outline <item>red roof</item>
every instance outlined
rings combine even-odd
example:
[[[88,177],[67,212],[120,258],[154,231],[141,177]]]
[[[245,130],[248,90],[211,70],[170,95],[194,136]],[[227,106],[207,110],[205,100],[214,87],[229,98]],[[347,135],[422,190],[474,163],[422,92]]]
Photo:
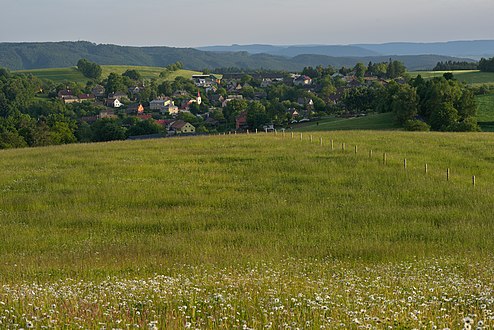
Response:
[[[151,119],[152,117],[152,115],[150,114],[138,114],[137,117],[143,120]]]

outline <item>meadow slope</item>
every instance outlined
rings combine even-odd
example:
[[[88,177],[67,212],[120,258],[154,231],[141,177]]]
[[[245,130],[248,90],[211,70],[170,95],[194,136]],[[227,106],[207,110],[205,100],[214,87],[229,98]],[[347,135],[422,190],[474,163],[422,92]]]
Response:
[[[59,326],[179,328],[356,328],[360,326],[405,328],[460,327],[468,316],[477,324],[494,325],[493,303],[494,199],[494,136],[486,133],[465,134],[358,131],[304,133],[232,135],[74,145],[0,151],[0,283],[0,327]],[[450,179],[446,181],[446,169],[450,167]],[[476,175],[476,186],[472,186],[472,175]]]

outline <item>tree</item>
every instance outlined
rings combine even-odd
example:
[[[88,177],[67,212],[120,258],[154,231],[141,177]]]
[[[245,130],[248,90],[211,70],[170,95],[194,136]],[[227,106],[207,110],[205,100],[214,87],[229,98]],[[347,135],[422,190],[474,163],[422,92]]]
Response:
[[[135,81],[138,81],[142,79],[142,77],[140,73],[136,70],[134,69],[127,69],[122,75],[122,76],[127,77]]]
[[[149,120],[144,120],[138,121],[135,125],[130,127],[127,132],[127,136],[134,136],[152,134],[156,134],[161,132],[163,128],[154,120],[152,119],[147,119]]]
[[[254,101],[249,104],[247,108],[247,123],[249,127],[249,128],[253,129],[262,127],[262,126],[268,122],[268,118],[265,107],[262,103],[258,101]]]
[[[127,91],[127,87],[122,76],[112,72],[108,76],[105,88],[108,93],[121,92]]]
[[[479,70],[483,72],[494,72],[494,57],[493,57],[489,59],[481,58],[481,59],[478,66]]]
[[[357,63],[354,68],[355,73],[356,77],[361,78],[363,78],[367,70],[366,66],[362,63]]]
[[[78,69],[85,77],[93,79],[99,79],[102,73],[102,69],[101,68],[98,64],[91,62],[86,59],[80,59],[77,64]]]
[[[98,119],[92,126],[93,134],[93,141],[97,141],[97,142],[101,141],[122,140],[126,139],[126,129],[120,126],[117,121],[109,118]]]
[[[409,85],[399,85],[399,90],[393,98],[391,106],[393,112],[394,112],[399,123],[403,125],[408,121],[413,120],[417,116],[418,112],[418,99],[417,94],[415,89]]]

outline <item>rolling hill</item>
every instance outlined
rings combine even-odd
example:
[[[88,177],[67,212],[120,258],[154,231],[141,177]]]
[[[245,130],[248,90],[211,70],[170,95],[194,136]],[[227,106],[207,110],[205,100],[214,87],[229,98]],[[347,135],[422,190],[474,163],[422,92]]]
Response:
[[[475,59],[482,57],[490,57],[494,56],[494,40],[473,40],[471,41],[458,41],[442,42],[422,43],[400,42],[377,44],[326,45],[288,45],[284,46],[266,45],[242,45],[220,46],[210,46],[198,47],[197,49],[206,51],[227,52],[235,52],[244,51],[252,54],[263,53],[289,57],[307,54],[323,55],[335,57],[357,57],[380,56],[411,55],[418,55],[431,54],[456,57],[465,57]]]
[[[13,70],[25,70],[45,68],[54,68],[75,66],[79,59],[84,58],[102,65],[126,65],[164,67],[177,61],[181,61],[187,69],[196,70],[231,67],[255,69],[266,69],[292,71],[301,71],[305,66],[332,65],[336,67],[347,66],[353,66],[359,62],[381,62],[389,60],[389,56],[375,56],[373,52],[367,51],[364,56],[330,56],[318,54],[302,54],[298,51],[292,51],[291,55],[299,54],[291,57],[263,53],[251,54],[245,51],[237,52],[213,52],[187,48],[157,47],[134,47],[92,43],[83,41],[73,42],[27,43],[0,43],[0,66]],[[464,59],[438,55],[405,55],[403,56],[393,56],[393,59],[402,61],[409,70],[430,69],[436,65],[438,61],[459,60]],[[321,48],[314,52],[323,52]]]

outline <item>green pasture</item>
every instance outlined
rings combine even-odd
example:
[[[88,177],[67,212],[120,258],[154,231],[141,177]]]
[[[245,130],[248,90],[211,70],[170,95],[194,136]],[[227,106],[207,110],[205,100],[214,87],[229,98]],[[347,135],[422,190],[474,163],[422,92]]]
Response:
[[[67,81],[81,83],[79,84],[84,84],[90,79],[83,76],[82,73],[77,70],[76,67],[68,67],[66,68],[58,68],[42,69],[24,70],[14,71],[18,73],[30,74],[41,79],[51,80],[58,83]]]
[[[320,131],[349,130],[393,130],[400,129],[400,126],[397,124],[393,113],[386,113],[382,114],[372,114],[363,117],[345,118],[339,118],[335,117],[318,120],[313,120],[310,122],[298,124],[292,124],[293,130],[297,132]]]
[[[195,74],[201,74],[201,72],[186,70],[178,70],[170,73],[163,78],[160,77],[161,72],[165,71],[165,68],[155,67],[137,66],[102,65],[102,79],[106,78],[112,72],[119,74],[123,73],[127,70],[136,70],[141,74],[144,79],[157,79],[158,81],[167,80],[173,81],[178,75],[186,78],[190,78]],[[84,85],[89,79],[85,77],[78,71],[76,67],[68,67],[66,68],[43,69],[25,70],[15,71],[15,72],[27,74],[31,74],[41,79],[48,79],[57,82],[73,81]]]
[[[489,94],[487,95],[480,95],[476,97],[477,103],[478,105],[477,118],[479,125],[483,131],[494,132],[494,94]]]
[[[444,73],[448,72],[452,72],[455,78],[465,83],[472,85],[494,85],[494,72],[481,72],[477,70],[460,70],[458,71],[421,71],[409,72],[409,76],[415,77],[420,74],[424,79],[429,79],[435,77],[441,77]]]
[[[464,134],[356,131],[322,132],[307,133],[284,136],[280,133],[164,139],[159,140],[72,145],[30,149],[0,151],[0,260],[0,279],[13,282],[25,278],[91,278],[110,275],[142,275],[154,273],[177,264],[200,265],[225,265],[264,261],[279,262],[285,258],[355,260],[373,263],[439,256],[468,256],[482,258],[494,250],[492,215],[494,211],[494,136],[484,133]],[[383,152],[387,153],[387,166],[382,164]],[[450,168],[450,182],[446,181],[446,168]],[[472,175],[476,175],[477,187],[472,187]],[[426,162],[430,173],[423,173]],[[406,157],[408,169],[402,168]]]

